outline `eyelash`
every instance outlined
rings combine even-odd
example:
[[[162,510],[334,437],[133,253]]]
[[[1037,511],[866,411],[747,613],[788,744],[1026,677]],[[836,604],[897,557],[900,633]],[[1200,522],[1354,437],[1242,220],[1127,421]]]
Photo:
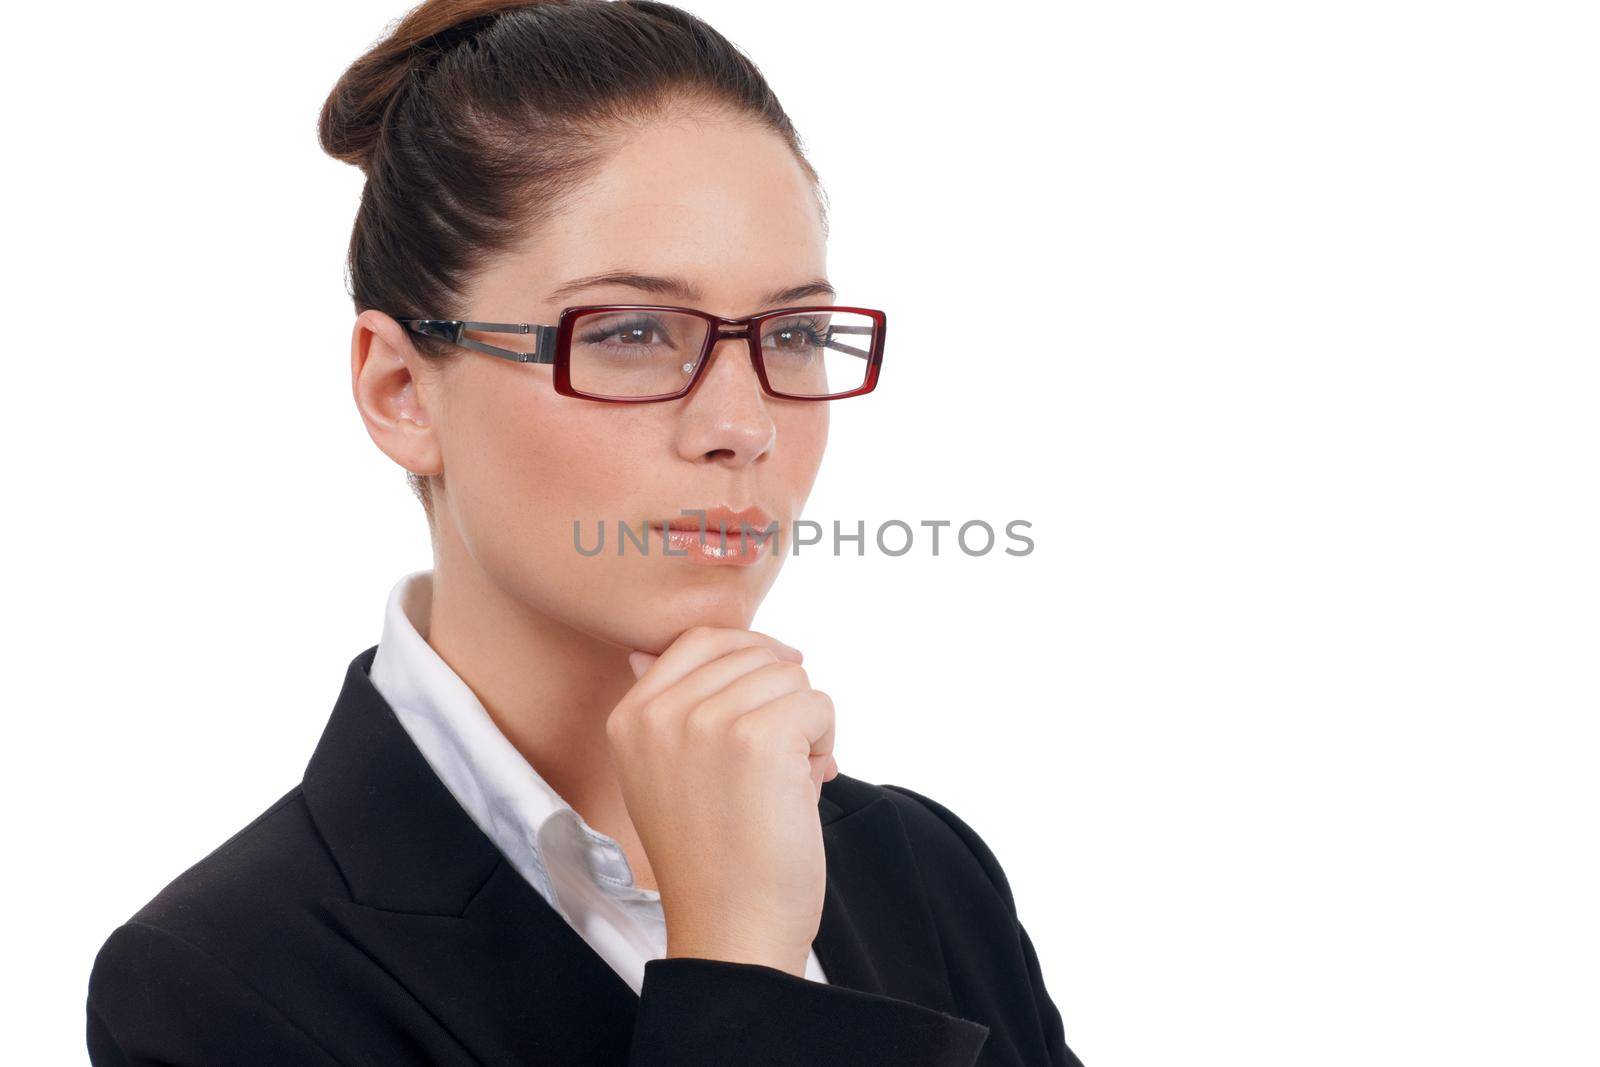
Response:
[[[597,328],[578,339],[584,344],[599,344],[618,334],[638,329],[659,329],[659,320],[644,318],[613,324]]]

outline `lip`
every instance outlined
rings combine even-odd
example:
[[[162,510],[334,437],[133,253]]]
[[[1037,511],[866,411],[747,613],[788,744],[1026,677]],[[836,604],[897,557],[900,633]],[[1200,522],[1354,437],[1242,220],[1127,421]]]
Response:
[[[647,523],[651,528],[662,532],[663,541],[671,556],[687,559],[691,563],[730,566],[751,566],[768,555],[773,537],[745,536],[745,528],[755,534],[773,525],[771,515],[757,505],[735,508],[725,505],[708,505],[703,507],[680,509],[695,513],[675,517],[669,520],[654,520]]]
[[[773,518],[756,504],[739,509],[720,504],[681,509],[678,516],[666,521],[653,521],[649,524],[656,528],[699,532],[703,526],[708,532],[726,529],[731,534],[739,532],[744,525],[756,530],[763,529],[772,524]],[[680,512],[693,512],[686,515]],[[703,519],[699,512],[704,512]]]

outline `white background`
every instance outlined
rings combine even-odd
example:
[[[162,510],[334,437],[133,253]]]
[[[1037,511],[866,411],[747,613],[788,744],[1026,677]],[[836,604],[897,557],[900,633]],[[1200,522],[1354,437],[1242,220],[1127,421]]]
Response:
[[[836,698],[843,771],[924,791],[965,817],[1003,861],[1073,1047],[1088,1065],[1597,1064],[1598,826],[1600,280],[1600,25],[1590,4],[1445,2],[1005,4],[703,2],[691,6],[759,62],[799,127],[834,205],[829,269],[843,300],[888,309],[892,329],[879,393],[835,408],[831,448],[807,515],[827,519],[1031,520],[1034,554],[792,559],[756,624],[806,650],[812,682]],[[25,6],[9,27],[5,287],[6,612],[7,1059],[31,1063],[83,1062],[83,998],[93,953],[118,922],[299,780],[351,657],[377,640],[384,597],[399,574],[430,562],[422,512],[360,424],[350,394],[343,260],[362,176],[319,152],[314,120],[334,80],[404,6],[340,3]]]

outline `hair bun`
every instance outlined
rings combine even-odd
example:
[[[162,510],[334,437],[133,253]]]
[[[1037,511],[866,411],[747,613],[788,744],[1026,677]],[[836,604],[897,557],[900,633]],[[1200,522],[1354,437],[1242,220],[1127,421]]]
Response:
[[[525,0],[427,0],[404,15],[372,47],[345,70],[324,102],[318,121],[319,144],[328,155],[367,171],[391,113],[409,87],[450,49],[473,38],[508,10],[532,5]]]

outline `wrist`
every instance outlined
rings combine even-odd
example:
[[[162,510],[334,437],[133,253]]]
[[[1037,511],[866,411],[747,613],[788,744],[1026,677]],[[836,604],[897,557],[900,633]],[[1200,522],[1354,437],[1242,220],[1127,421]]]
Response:
[[[755,940],[725,937],[669,937],[666,952],[666,958],[696,958],[762,965],[803,977],[809,945],[802,947],[797,951],[791,946],[784,946]]]

